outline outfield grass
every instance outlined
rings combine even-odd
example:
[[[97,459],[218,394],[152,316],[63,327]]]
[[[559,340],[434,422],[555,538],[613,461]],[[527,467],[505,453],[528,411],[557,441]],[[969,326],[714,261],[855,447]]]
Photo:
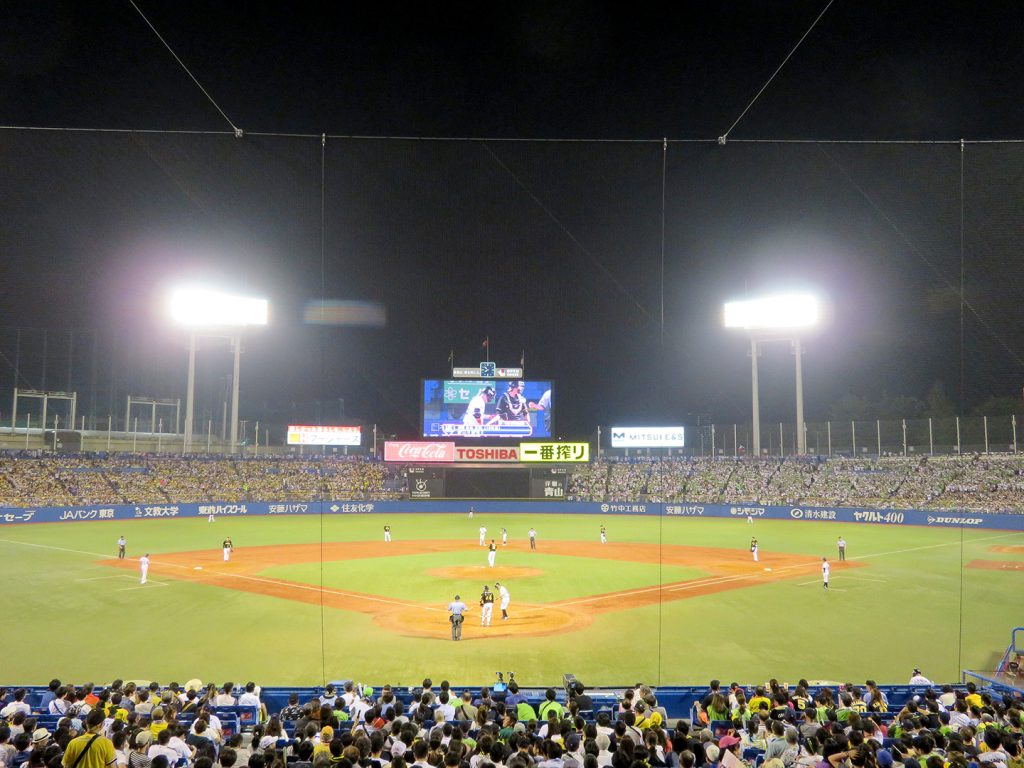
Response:
[[[480,685],[511,669],[526,684],[549,684],[568,671],[593,684],[622,684],[643,680],[661,684],[704,683],[711,677],[753,682],[775,677],[905,682],[916,665],[933,679],[958,679],[961,668],[992,669],[1014,626],[1022,623],[1017,613],[1024,573],[960,567],[974,560],[1024,561],[1023,554],[990,551],[996,545],[1024,545],[1024,533],[836,524],[815,522],[677,518],[478,514],[473,520],[459,515],[314,516],[135,521],[13,526],[0,530],[0,573],[8,606],[0,629],[2,683],[41,683],[55,676],[79,682],[112,678],[254,680],[267,684],[311,683],[348,676],[410,685],[426,675]],[[135,571],[117,571],[97,561],[116,556],[116,537],[126,535],[130,556],[201,550],[213,556],[225,534],[232,537],[242,558],[248,546],[380,540],[383,524],[391,523],[395,541],[463,539],[476,542],[481,523],[489,528],[488,539],[506,526],[517,551],[499,552],[499,565],[539,568],[544,573],[510,585],[515,600],[541,602],[700,578],[702,569],[544,554],[545,541],[596,541],[603,522],[612,542],[659,543],[734,549],[744,558],[751,534],[758,536],[762,552],[834,559],[839,534],[848,540],[848,556],[867,565],[833,572],[831,590],[825,594],[816,575],[597,615],[584,630],[546,637],[490,639],[461,643],[403,636],[379,630],[368,615],[158,576],[141,589]],[[260,576],[445,606],[454,590],[476,595],[481,584],[428,576],[427,570],[482,563],[478,550],[268,567]],[[537,554],[520,548],[530,525],[538,530]]]

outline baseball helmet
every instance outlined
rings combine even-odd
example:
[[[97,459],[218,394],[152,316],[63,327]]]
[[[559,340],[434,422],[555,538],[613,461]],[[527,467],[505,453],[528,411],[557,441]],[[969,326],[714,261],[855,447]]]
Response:
[[[454,599],[458,600],[460,599],[460,595],[456,594]]]
[[[525,387],[525,383],[522,381],[510,381],[508,387],[509,390],[516,389],[522,389]]]
[[[486,395],[494,396],[495,392],[494,388],[491,386],[487,386],[481,391]]]

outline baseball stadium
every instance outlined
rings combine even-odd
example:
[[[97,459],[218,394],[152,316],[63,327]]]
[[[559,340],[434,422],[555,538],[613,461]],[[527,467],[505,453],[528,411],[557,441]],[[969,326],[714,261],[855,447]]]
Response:
[[[1017,436],[1024,409],[1024,249],[1018,19],[998,6],[973,15],[903,4],[741,4],[712,9],[590,3],[492,6],[222,6],[129,2],[23,4],[3,17],[0,239],[0,768],[1024,768],[1024,455]]]

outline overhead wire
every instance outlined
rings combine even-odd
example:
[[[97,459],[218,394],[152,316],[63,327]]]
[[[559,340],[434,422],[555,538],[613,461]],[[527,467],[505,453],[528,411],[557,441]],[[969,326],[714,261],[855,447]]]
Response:
[[[238,128],[185,64],[139,7],[134,0],[127,0],[141,17],[168,51],[229,125],[231,126],[233,132],[236,137],[241,137],[242,131]]]
[[[825,6],[814,21],[801,37],[769,78],[732,124],[718,140],[719,144],[725,144],[729,134],[735,128],[785,66],[789,60],[815,27],[832,5],[835,0],[829,0]]]

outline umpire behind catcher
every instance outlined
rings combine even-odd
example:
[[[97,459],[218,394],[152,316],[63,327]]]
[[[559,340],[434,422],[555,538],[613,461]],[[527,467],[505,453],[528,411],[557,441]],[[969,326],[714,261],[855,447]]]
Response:
[[[466,604],[462,602],[459,595],[455,595],[454,600],[447,606],[450,613],[449,620],[451,624],[452,632],[452,640],[457,641],[461,639],[463,621],[465,612],[468,610]]]

